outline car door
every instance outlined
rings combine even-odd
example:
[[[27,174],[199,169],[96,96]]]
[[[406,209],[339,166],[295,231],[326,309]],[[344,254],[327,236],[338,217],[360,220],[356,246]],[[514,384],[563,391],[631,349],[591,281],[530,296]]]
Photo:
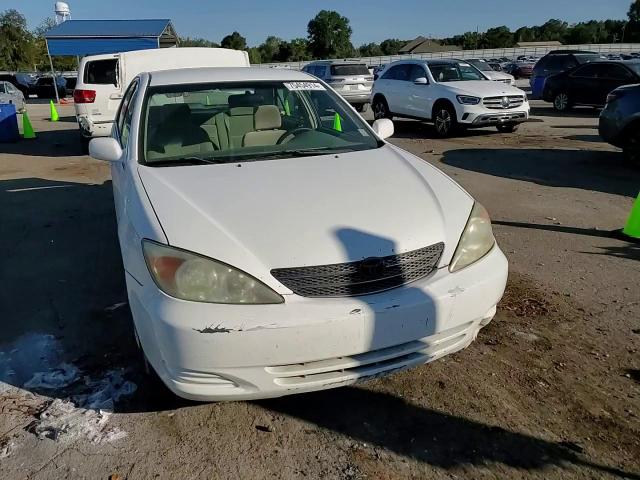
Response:
[[[88,61],[85,65],[82,74],[82,89],[95,91],[95,98],[92,103],[80,104],[81,109],[80,113],[87,115],[95,123],[113,122],[122,98],[122,94],[124,87],[119,70],[119,60],[117,54],[110,58]]]
[[[391,112],[402,115],[410,115],[408,105],[407,107],[409,93],[406,87],[408,83],[409,75],[411,68],[411,64],[399,64],[391,67],[381,78],[383,85],[380,91],[384,94]]]
[[[432,90],[425,67],[419,64],[412,64],[409,74],[409,80],[406,86],[408,93],[408,115],[426,119],[430,118],[433,104],[431,92]],[[415,84],[416,80],[423,78],[427,80],[427,84]]]
[[[564,88],[572,103],[590,105],[595,104],[595,92],[599,87],[599,80],[600,66],[595,63],[589,63],[577,68],[569,74]]]
[[[133,112],[133,107],[139,83],[136,78],[128,88],[124,95],[115,119],[112,135],[119,142],[123,152],[123,159],[128,159],[129,149],[130,132]],[[114,192],[114,202],[119,231],[121,227],[119,220],[126,215],[126,205],[127,203],[126,192],[130,191],[131,183],[132,165],[128,162],[114,162],[111,167],[113,194]]]
[[[599,76],[600,81],[595,96],[595,105],[605,105],[607,95],[615,89],[621,86],[637,82],[635,75],[625,67],[623,65],[613,64],[602,64]]]

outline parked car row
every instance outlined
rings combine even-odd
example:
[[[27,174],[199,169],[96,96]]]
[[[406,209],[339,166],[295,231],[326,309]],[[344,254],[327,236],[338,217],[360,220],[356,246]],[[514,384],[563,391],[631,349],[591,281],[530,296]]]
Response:
[[[50,75],[39,75],[34,73],[12,72],[0,73],[0,81],[5,81],[10,83],[21,92],[24,98],[28,98],[33,95],[39,98],[56,98],[53,82],[53,77]],[[73,93],[76,82],[76,75],[74,71],[56,76],[56,83],[58,91],[58,95],[62,98]]]

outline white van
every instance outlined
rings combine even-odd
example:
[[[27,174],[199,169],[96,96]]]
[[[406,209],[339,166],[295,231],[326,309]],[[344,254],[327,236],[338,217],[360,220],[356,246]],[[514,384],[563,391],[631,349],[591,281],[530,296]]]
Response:
[[[91,137],[110,136],[114,119],[124,92],[133,78],[142,72],[149,72],[172,69],[204,67],[250,67],[248,52],[218,48],[167,48],[88,56],[83,58],[78,69],[78,77],[74,95],[76,115],[83,140],[86,146]]]

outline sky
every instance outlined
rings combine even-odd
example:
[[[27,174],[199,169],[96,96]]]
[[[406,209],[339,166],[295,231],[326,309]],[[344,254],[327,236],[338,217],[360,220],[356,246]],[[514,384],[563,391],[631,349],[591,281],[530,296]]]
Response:
[[[632,0],[529,0],[518,2],[510,0],[330,0],[207,0],[68,0],[73,19],[111,19],[170,18],[178,34],[182,36],[200,37],[219,42],[225,35],[237,30],[246,38],[250,46],[257,46],[270,34],[286,39],[306,36],[307,23],[320,9],[334,10],[349,18],[353,30],[352,41],[355,46],[371,42],[379,42],[387,38],[412,39],[419,35],[441,38],[468,31],[483,30],[495,26],[505,25],[514,30],[520,26],[541,24],[550,18],[557,18],[572,23],[588,20],[625,19]],[[30,28],[35,28],[46,16],[53,16],[54,0],[0,0],[0,11],[11,8],[18,10],[26,16]]]

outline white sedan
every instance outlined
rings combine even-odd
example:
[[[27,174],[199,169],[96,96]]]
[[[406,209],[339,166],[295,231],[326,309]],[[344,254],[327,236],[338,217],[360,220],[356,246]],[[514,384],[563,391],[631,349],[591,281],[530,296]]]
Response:
[[[123,98],[111,137],[91,140],[91,156],[111,162],[115,205],[128,294],[137,337],[148,361],[166,385],[179,396],[201,401],[267,398],[346,385],[431,361],[466,347],[493,317],[507,281],[507,260],[495,242],[487,211],[457,184],[425,161],[383,140],[394,132],[392,122],[384,118],[370,126],[324,82],[301,72],[274,69],[214,68],[143,73],[132,82]]]

